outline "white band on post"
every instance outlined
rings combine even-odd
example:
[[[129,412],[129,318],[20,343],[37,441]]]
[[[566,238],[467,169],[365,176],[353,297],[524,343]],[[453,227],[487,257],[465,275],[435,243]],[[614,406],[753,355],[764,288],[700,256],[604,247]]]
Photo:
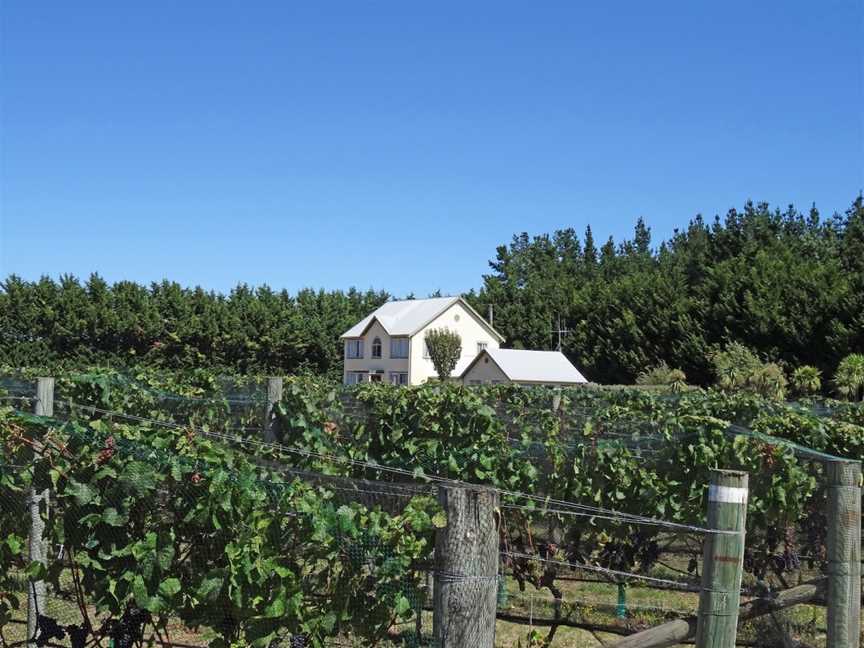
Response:
[[[744,488],[710,485],[709,488],[709,501],[716,502],[725,503],[742,504],[747,502],[748,494],[748,489]]]

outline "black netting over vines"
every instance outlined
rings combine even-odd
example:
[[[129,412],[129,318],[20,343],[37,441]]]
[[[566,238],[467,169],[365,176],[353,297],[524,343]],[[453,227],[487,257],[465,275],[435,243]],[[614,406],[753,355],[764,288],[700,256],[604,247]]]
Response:
[[[374,385],[345,390],[320,381],[285,380],[281,400],[268,410],[265,381],[227,385],[223,379],[81,374],[57,379],[52,417],[33,416],[35,383],[19,382],[0,402],[3,456],[0,557],[7,572],[0,584],[0,640],[10,645],[26,639],[27,581],[47,583],[43,635],[58,645],[71,645],[75,637],[114,637],[116,646],[137,636],[164,645],[431,645],[433,595],[435,573],[434,537],[448,522],[437,501],[441,486],[484,484],[499,494],[496,592],[498,645],[592,646],[595,634],[608,642],[669,620],[691,618],[698,604],[704,542],[713,532],[705,522],[708,477],[715,468],[744,470],[750,479],[742,603],[747,605],[824,578],[826,567],[825,465],[841,456],[860,459],[864,436],[847,408],[816,412],[750,397],[699,391],[671,394],[617,391],[427,386],[410,390]],[[746,622],[740,635],[749,642],[803,638],[816,646],[824,635],[825,607],[809,605]],[[50,493],[43,513],[48,560],[43,571],[27,561],[31,491]],[[466,579],[461,587],[487,597],[490,577]]]

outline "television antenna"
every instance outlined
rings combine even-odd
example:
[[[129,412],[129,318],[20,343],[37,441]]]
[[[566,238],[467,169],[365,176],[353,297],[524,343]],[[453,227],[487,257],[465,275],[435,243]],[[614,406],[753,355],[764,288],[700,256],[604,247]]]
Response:
[[[563,337],[572,332],[564,326],[562,329],[562,324],[560,314],[557,314],[557,327],[552,330],[553,336],[557,334],[557,351],[561,352],[563,345]]]

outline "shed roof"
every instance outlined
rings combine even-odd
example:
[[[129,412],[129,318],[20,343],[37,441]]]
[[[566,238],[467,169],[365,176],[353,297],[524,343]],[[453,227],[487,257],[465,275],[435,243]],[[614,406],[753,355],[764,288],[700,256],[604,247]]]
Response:
[[[463,374],[484,356],[491,358],[506,376],[510,380],[514,382],[549,383],[559,383],[576,384],[588,382],[585,378],[567,358],[563,353],[556,351],[543,351],[504,349],[486,349],[464,370]]]
[[[377,320],[390,336],[410,336],[416,333],[455,303],[460,302],[494,335],[503,340],[502,336],[496,331],[461,297],[448,297],[393,301],[384,304],[342,334],[341,338],[355,338],[363,335],[373,320]]]

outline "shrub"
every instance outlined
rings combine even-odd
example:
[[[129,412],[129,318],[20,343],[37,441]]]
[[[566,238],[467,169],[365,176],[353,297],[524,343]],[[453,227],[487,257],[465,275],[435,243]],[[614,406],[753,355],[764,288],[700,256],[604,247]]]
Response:
[[[710,356],[717,380],[717,385],[722,389],[728,391],[735,391],[740,390],[754,392],[767,398],[780,399],[785,397],[787,381],[781,367],[774,363],[765,363],[751,350],[742,344],[735,342],[729,344],[721,351],[717,351]]]
[[[443,328],[429,330],[424,337],[433,364],[440,380],[444,381],[448,379],[456,365],[461,354],[461,337],[455,332]]]
[[[717,351],[711,354],[710,358],[716,378],[718,387],[728,391],[744,388],[747,383],[747,377],[755,371],[762,363],[753,351],[742,344],[735,342],[729,344],[722,350]]]
[[[821,371],[815,367],[808,365],[803,365],[794,370],[791,377],[791,385],[794,392],[798,395],[804,396],[816,394],[821,391],[822,384],[821,381]]]
[[[864,400],[864,354],[850,354],[843,359],[840,363],[834,377],[834,383],[837,393],[843,398],[850,400]]]
[[[671,368],[665,361],[661,361],[660,363],[641,372],[636,379],[636,384],[641,385],[663,385],[672,387],[674,391],[682,388],[686,383],[686,375],[682,370],[675,368]]]
[[[783,369],[777,364],[773,363],[761,364],[748,375],[745,388],[758,394],[766,398],[777,400],[781,400],[785,398],[787,382]]]

